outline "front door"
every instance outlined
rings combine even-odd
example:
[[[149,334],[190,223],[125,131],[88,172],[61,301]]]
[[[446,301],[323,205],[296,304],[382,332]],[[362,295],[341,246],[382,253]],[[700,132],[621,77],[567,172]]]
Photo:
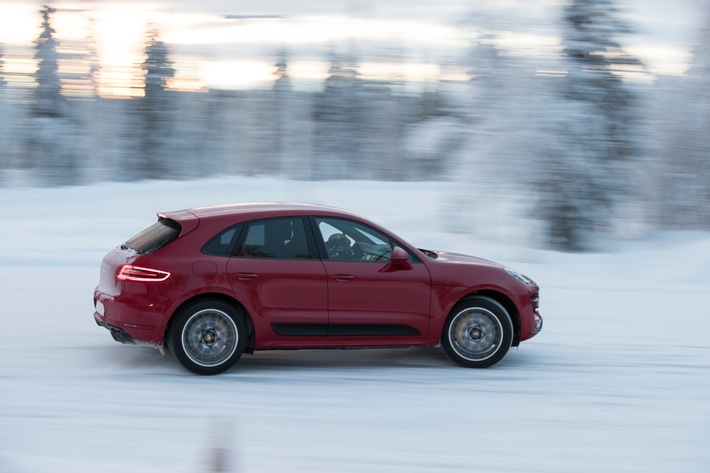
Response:
[[[322,245],[321,251],[328,282],[329,340],[337,339],[341,344],[356,346],[360,344],[390,346],[415,344],[427,338],[430,318],[430,276],[427,267],[411,254],[408,267],[391,264],[390,257],[396,242],[381,232],[359,222],[345,219],[317,217],[313,219],[316,237]]]

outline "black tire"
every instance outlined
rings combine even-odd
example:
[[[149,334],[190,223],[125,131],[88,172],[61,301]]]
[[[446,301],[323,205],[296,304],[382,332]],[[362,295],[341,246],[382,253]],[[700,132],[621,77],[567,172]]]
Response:
[[[239,359],[244,351],[247,335],[245,323],[239,312],[231,305],[222,301],[209,299],[196,302],[185,307],[178,313],[169,333],[169,348],[177,360],[187,369],[197,374],[204,375],[212,375],[221,373],[231,368]]]
[[[450,359],[461,366],[473,368],[486,368],[500,361],[507,353],[512,343],[513,327],[511,319],[506,309],[498,302],[490,298],[482,296],[476,296],[465,299],[457,304],[451,311],[444,326],[441,341],[442,346],[445,352]]]

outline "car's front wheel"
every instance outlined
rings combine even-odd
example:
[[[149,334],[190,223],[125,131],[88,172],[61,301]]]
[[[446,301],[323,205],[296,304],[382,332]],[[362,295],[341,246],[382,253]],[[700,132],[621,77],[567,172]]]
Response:
[[[441,340],[444,351],[451,360],[464,367],[483,368],[493,365],[502,359],[510,348],[513,334],[513,328],[510,316],[505,308],[500,303],[488,297],[476,296],[465,299],[457,304],[450,313],[444,326]]]
[[[244,320],[236,309],[231,305],[219,300],[202,300],[189,305],[184,308],[178,313],[169,333],[169,348],[176,358],[184,367],[193,372],[202,375],[210,375],[222,373],[232,367],[238,360],[243,353],[247,336]]]

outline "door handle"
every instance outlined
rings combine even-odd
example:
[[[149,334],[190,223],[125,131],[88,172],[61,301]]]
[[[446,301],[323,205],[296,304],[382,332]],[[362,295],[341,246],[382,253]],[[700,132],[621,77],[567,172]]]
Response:
[[[346,281],[355,279],[356,278],[352,275],[346,274],[337,274],[332,276],[332,279],[339,281]]]
[[[250,280],[254,279],[258,277],[258,275],[254,273],[249,273],[239,272],[241,273],[236,273],[235,275],[237,279],[243,281]]]

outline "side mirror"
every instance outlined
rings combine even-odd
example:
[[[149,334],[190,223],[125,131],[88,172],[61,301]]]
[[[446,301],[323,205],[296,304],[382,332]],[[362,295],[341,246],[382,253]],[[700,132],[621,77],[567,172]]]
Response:
[[[404,269],[412,269],[412,265],[409,261],[409,255],[402,247],[395,246],[392,251],[390,260],[391,264],[400,266]]]

